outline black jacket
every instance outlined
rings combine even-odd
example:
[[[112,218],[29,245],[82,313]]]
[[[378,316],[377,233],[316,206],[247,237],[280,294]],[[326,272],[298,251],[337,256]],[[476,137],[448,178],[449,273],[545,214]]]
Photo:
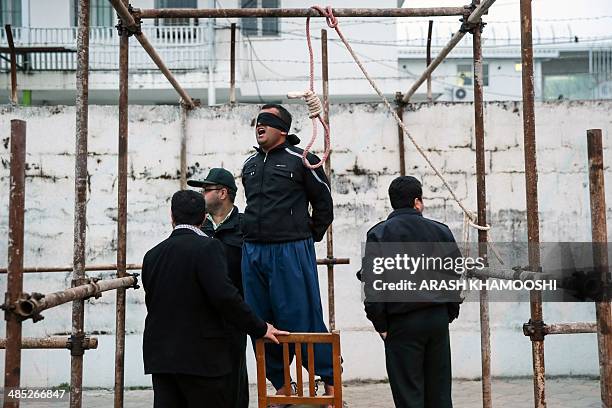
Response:
[[[240,226],[242,215],[235,205],[230,216],[215,231],[211,221],[207,219],[202,227],[203,232],[210,237],[220,240],[223,244],[226,256],[229,276],[234,284],[239,290],[240,294],[243,296],[242,276],[241,269],[242,247],[243,240],[242,233]]]
[[[411,243],[441,243],[446,242],[451,243],[453,257],[461,256],[453,235],[449,228],[444,224],[424,217],[416,210],[412,208],[402,208],[392,212],[385,221],[380,222],[368,231],[366,242],[366,252],[368,244],[379,243]],[[388,328],[388,317],[392,315],[398,315],[433,306],[438,303],[418,302],[365,302],[365,309],[367,317],[373,324],[377,332],[386,332]],[[460,301],[447,303],[449,314],[449,322],[458,317]],[[458,301],[459,293],[454,294]],[[359,272],[357,278],[362,279]]]
[[[176,373],[205,376],[220,376],[231,372],[230,344],[228,340],[231,332],[228,323],[241,328],[256,338],[263,337],[267,328],[266,323],[256,316],[242,299],[228,276],[222,244],[214,239],[199,236],[194,232],[187,229],[177,229],[165,240],[147,252],[143,260],[142,277],[147,311],[143,340],[143,355],[146,374],[163,373]]]
[[[321,166],[313,171],[303,165],[301,157],[303,150],[285,142],[266,153],[256,147],[257,152],[245,161],[242,172],[242,180],[245,190],[247,205],[244,213],[242,227],[245,241],[276,242],[284,242],[304,239],[312,237],[315,241],[321,241],[333,218],[333,204],[328,180]],[[308,161],[314,165],[321,160],[314,155],[308,154]],[[309,202],[312,207],[312,215],[308,210]]]

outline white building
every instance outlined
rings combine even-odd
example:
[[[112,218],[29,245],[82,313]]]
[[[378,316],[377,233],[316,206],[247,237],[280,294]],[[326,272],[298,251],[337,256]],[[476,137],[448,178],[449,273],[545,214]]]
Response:
[[[573,33],[570,26],[559,27],[551,23],[539,24],[535,22],[533,35],[534,77],[536,99],[543,100],[574,99],[612,99],[612,42],[609,38],[602,42],[599,38],[581,38]],[[502,23],[486,24],[482,35],[484,100],[522,100],[522,84],[520,34],[520,23]],[[472,36],[468,33],[432,75],[432,93],[436,101],[473,101],[473,57]],[[413,79],[422,73],[426,65],[427,22],[422,20],[401,26],[398,34],[400,46],[398,58],[398,69],[403,77]],[[459,22],[435,22],[433,28],[431,51],[433,59],[446,44],[459,26]],[[425,98],[426,88],[425,84],[419,90],[414,100]]]
[[[236,93],[239,102],[286,101],[286,92],[307,89],[309,72],[304,18],[220,19],[143,20],[143,31],[188,93],[205,104],[225,103],[229,100],[230,56],[230,22],[238,23],[236,53]],[[65,52],[19,55],[18,87],[22,92],[20,99],[24,104],[73,104],[75,99],[76,37],[76,0],[8,0],[2,2],[0,15],[3,24],[12,23],[16,46],[42,46],[65,47]],[[534,56],[536,95],[538,99],[603,99],[612,97],[612,41],[576,36],[567,24],[538,23],[534,22]],[[424,69],[428,19],[358,18],[341,18],[340,27],[385,94],[392,98],[397,91],[405,91]],[[518,100],[521,96],[520,23],[496,22],[492,21],[484,28],[483,39],[485,100]],[[90,71],[90,104],[115,104],[118,98],[118,37],[115,29],[116,17],[108,0],[91,0]],[[333,30],[328,28],[330,92],[334,102],[378,101],[377,97]],[[136,104],[175,104],[179,97],[135,39],[131,39],[130,56],[130,102]],[[433,74],[434,99],[441,101],[470,101],[472,97],[472,35],[468,35]],[[133,6],[139,8],[170,7],[230,8],[245,7],[309,7],[311,2],[294,0],[133,0]],[[459,26],[458,17],[435,18],[432,51],[434,58]],[[313,19],[311,28],[316,65],[317,89],[321,93],[321,28],[326,27],[322,18]],[[9,63],[3,58],[0,62],[0,100],[8,101],[10,85]],[[333,7],[372,7],[372,2],[364,1],[335,0],[330,2]],[[376,7],[397,7],[395,0],[384,0],[376,2]],[[412,100],[425,100],[425,85]],[[6,41],[3,30],[0,39]]]
[[[305,18],[260,18],[256,19],[218,19],[144,20],[142,29],[181,84],[192,97],[208,103],[209,81],[214,84],[213,103],[227,103],[229,96],[230,60],[230,22],[238,23],[236,54],[237,62],[237,98],[242,102],[278,101],[284,99],[287,92],[306,89],[308,85],[308,53],[305,34]],[[2,3],[2,24],[13,24],[16,46],[64,46],[67,52],[30,54],[25,61],[21,56],[17,63],[27,70],[19,70],[18,81],[19,89],[31,91],[32,104],[73,104],[75,99],[76,37],[76,0],[10,0]],[[118,40],[115,14],[107,0],[91,0],[90,69],[90,104],[115,104],[118,96]],[[354,41],[354,49],[366,59],[388,59],[388,66],[368,64],[371,74],[382,80],[383,89],[391,94],[396,90],[395,82],[383,78],[397,76],[397,50],[370,44],[366,42],[394,42],[396,37],[395,19],[387,19],[388,24],[365,23],[346,18],[341,20],[343,32]],[[130,102],[142,104],[171,104],[178,102],[178,96],[134,38],[130,40]],[[369,85],[363,81],[355,82],[362,76],[332,29],[328,29],[331,91],[338,99],[373,98]],[[308,7],[312,3],[302,1],[256,0],[133,0],[132,6],[142,8],[167,7],[234,8],[241,7]],[[321,29],[325,24],[323,19],[313,19],[311,27],[315,52],[317,78],[321,77]],[[8,62],[2,60],[3,72],[0,77],[1,99],[7,101],[10,82]],[[333,7],[365,7],[372,3],[366,1],[334,0]],[[395,0],[377,1],[377,7],[396,7]],[[211,47],[209,41],[212,36],[214,40]],[[209,78],[209,65],[213,68]],[[4,32],[1,41],[6,42]]]

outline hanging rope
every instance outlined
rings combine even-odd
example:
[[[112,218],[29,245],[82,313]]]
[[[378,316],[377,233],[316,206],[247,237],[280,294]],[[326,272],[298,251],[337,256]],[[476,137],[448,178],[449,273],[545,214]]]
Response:
[[[408,131],[404,124],[395,111],[395,110],[371,77],[345,37],[339,27],[338,20],[333,14],[333,10],[331,6],[323,7],[316,5],[311,7],[317,11],[325,18],[329,27],[334,29],[352,57],[372,87],[381,99],[390,112],[397,123],[413,145],[417,151],[424,159],[449,192],[452,198],[462,210],[465,216],[469,221],[469,225],[475,229],[482,230],[487,232],[487,240],[490,244],[489,235],[490,225],[479,225],[475,214],[467,209],[444,177],[430,159],[423,149]],[[307,31],[309,28],[309,18],[307,18]],[[309,35],[308,35],[309,50],[311,50]],[[313,63],[311,59],[311,73],[313,69]],[[497,252],[494,249],[494,253],[498,256]],[[312,83],[312,75],[311,77],[311,85]]]
[[[330,144],[330,130],[328,125],[322,117],[323,110],[323,106],[320,99],[314,91],[314,80],[315,72],[314,55],[310,32],[310,17],[307,17],[306,24],[306,34],[309,56],[309,67],[310,71],[309,82],[309,90],[302,92],[293,92],[288,94],[288,98],[292,99],[301,98],[306,101],[309,111],[309,117],[312,121],[312,135],[310,140],[303,152],[302,159],[304,166],[310,169],[315,169],[322,166],[328,158],[331,149]],[[317,122],[321,123],[324,129],[324,152],[319,163],[313,165],[306,159],[317,137]]]

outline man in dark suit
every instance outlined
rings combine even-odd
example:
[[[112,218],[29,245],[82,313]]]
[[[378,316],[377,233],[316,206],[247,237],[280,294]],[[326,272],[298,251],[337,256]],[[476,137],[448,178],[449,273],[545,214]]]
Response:
[[[401,301],[389,293],[384,300],[380,298],[368,302],[368,285],[373,281],[369,264],[372,252],[385,251],[388,259],[391,251],[397,252],[398,243],[410,243],[403,246],[412,257],[417,258],[424,252],[431,256],[449,255],[455,259],[461,256],[452,233],[446,225],[421,216],[424,208],[421,183],[415,177],[404,176],[394,179],[389,188],[389,197],[394,211],[383,221],[368,230],[366,242],[366,255],[359,278],[365,282],[365,307],[366,315],[384,341],[387,371],[396,408],[452,408],[451,389],[451,361],[449,331],[449,323],[458,317],[460,299],[458,291],[419,294],[419,300]],[[446,279],[448,275],[439,273],[434,275]],[[448,271],[452,279],[454,271]]]
[[[212,168],[204,180],[187,180],[189,186],[202,188],[202,194],[206,202],[206,218],[202,227],[205,234],[222,242],[224,247],[230,278],[243,297],[243,291],[241,265],[243,238],[240,223],[242,215],[234,204],[237,188],[233,175],[227,170],[223,168]],[[232,349],[232,385],[234,402],[227,408],[248,408],[249,402],[249,390],[246,360],[246,333],[242,330],[235,330],[231,337]]]
[[[173,195],[171,205],[173,232],[168,238],[146,253],[143,261],[142,276],[147,311],[143,342],[145,374],[152,374],[155,408],[195,407],[227,408],[231,400],[229,381],[232,360],[229,340],[231,333],[230,325],[240,328],[255,338],[265,337],[277,343],[276,336],[288,333],[279,331],[256,316],[242,299],[229,277],[222,245],[219,241],[207,237],[200,229],[205,217],[205,201],[201,194],[191,191],[179,191]]]

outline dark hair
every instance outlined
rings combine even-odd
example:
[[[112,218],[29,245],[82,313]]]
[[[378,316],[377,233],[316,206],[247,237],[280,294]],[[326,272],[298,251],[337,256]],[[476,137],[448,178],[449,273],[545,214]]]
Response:
[[[236,195],[236,191],[233,190],[229,188],[227,188],[229,200],[233,203],[234,203]]]
[[[181,224],[186,224],[198,226],[202,224],[204,220],[206,207],[204,197],[195,191],[191,190],[181,190],[173,194],[171,201],[171,210],[174,221],[176,225]]]
[[[292,116],[282,105],[276,104],[264,104],[261,109],[269,109],[273,108],[277,110],[279,115],[280,119],[284,122],[290,127],[292,122]]]
[[[415,177],[409,176],[400,176],[393,180],[390,185],[388,191],[392,208],[397,209],[409,207],[413,209],[415,199],[422,200],[422,185]]]

